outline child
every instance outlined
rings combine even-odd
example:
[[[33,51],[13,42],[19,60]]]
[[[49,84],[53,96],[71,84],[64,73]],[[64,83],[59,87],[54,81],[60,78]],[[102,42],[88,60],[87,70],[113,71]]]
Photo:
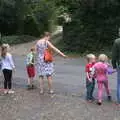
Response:
[[[101,105],[102,104],[102,100],[103,86],[105,87],[109,102],[111,99],[111,97],[109,89],[108,80],[108,75],[107,77],[108,73],[108,70],[110,66],[109,65],[107,62],[108,61],[108,57],[104,54],[100,54],[102,55],[99,55],[99,62],[97,63],[93,66],[94,68],[95,73],[98,85],[98,103],[96,104]]]
[[[87,93],[87,97],[86,97],[88,102],[92,102],[94,99],[93,95],[95,84],[95,80],[92,74],[92,70],[94,63],[95,65],[96,59],[95,55],[91,54],[88,54],[86,57],[88,64],[86,66],[86,83]]]
[[[1,48],[1,68],[3,72],[4,78],[4,93],[6,94],[8,93],[11,94],[15,92],[11,89],[12,87],[12,73],[14,69],[15,71],[15,67],[12,56],[8,51],[9,49],[9,45],[7,44],[3,44]]]
[[[33,80],[35,76],[35,65],[34,67],[35,63],[35,49],[36,48],[32,47],[29,54],[27,56],[27,65],[26,65],[28,76],[28,87],[27,85],[28,89],[30,89],[34,88],[33,81]]]

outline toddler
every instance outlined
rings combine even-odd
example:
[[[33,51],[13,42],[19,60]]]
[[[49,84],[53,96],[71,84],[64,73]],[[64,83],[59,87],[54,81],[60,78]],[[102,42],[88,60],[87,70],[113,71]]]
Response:
[[[88,64],[87,62],[86,69],[86,88],[87,90],[86,95],[87,93],[86,98],[88,102],[92,102],[94,99],[93,95],[95,84],[95,80],[92,73],[92,69],[96,61],[96,58],[94,54],[88,54],[86,57]]]
[[[110,71],[110,65],[108,63],[108,57],[104,54],[100,54],[98,60],[99,58],[99,62],[98,62],[93,66],[96,78],[98,85],[98,103],[96,104],[101,105],[102,103],[102,97],[103,91],[103,87],[104,85],[108,98],[108,100],[111,100],[111,98],[108,82],[108,74],[112,73],[112,67]]]
[[[30,89],[34,88],[33,81],[33,80],[35,76],[35,49],[33,46],[30,50],[30,52],[27,56],[27,64],[26,65],[28,77],[28,83],[27,88]]]

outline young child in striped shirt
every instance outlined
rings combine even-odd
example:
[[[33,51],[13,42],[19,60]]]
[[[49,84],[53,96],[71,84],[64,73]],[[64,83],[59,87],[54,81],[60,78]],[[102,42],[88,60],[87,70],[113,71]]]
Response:
[[[26,67],[27,69],[28,79],[28,83],[27,88],[29,89],[33,89],[34,87],[33,82],[35,75],[35,49],[33,46],[30,50],[30,51],[27,55]]]

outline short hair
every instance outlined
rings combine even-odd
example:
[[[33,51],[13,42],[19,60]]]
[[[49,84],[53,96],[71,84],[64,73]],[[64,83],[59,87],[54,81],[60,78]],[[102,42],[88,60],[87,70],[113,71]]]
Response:
[[[104,54],[100,54],[98,58],[98,60],[104,62],[108,60],[108,59],[107,55]]]
[[[6,48],[9,49],[10,47],[10,45],[8,44],[2,44],[2,48]]]
[[[51,33],[49,32],[44,32],[44,36],[46,37],[51,36]]]
[[[35,47],[33,47],[35,46],[31,47],[30,51],[35,51]]]
[[[86,58],[89,62],[90,60],[91,59],[97,57],[93,54],[88,54],[87,56],[86,54]]]

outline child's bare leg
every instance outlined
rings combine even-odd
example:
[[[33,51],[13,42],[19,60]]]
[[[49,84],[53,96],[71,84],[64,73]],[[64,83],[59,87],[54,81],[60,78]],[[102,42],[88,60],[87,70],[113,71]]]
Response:
[[[28,85],[32,84],[31,83],[31,78],[29,76],[28,81]]]
[[[31,85],[33,85],[33,79],[35,78],[31,77]]]
[[[34,85],[34,77],[31,77],[31,86],[33,90],[35,86]]]

